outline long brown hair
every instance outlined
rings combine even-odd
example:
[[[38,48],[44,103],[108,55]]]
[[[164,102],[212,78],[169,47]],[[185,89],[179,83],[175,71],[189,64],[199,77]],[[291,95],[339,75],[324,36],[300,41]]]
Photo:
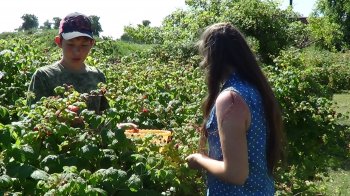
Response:
[[[211,110],[220,91],[222,83],[227,79],[228,75],[234,71],[244,80],[256,87],[260,93],[262,97],[263,106],[265,111],[265,116],[268,128],[267,139],[267,149],[266,147],[268,170],[271,175],[279,160],[283,159],[283,140],[284,142],[282,115],[279,106],[272,90],[267,80],[259,66],[257,61],[253,53],[247,43],[243,35],[233,26],[228,23],[218,23],[210,26],[204,31],[198,44],[199,48],[199,51],[203,57],[201,64],[206,69],[206,81],[208,90],[208,94],[203,103],[204,123],[202,127],[202,138],[200,144],[200,148],[204,146],[203,137],[206,141],[207,132],[205,128],[205,125]]]

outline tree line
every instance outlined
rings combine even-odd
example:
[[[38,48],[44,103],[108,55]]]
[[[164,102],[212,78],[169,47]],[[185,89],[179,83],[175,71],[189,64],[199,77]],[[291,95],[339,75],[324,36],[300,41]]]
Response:
[[[319,0],[314,10],[308,18],[309,26],[311,36],[317,38],[319,44],[326,48],[330,48],[338,50],[343,50],[344,48],[350,48],[350,31],[348,31],[350,24],[350,1],[346,0],[341,0],[337,1],[331,0]],[[144,33],[148,34],[154,32],[160,34],[158,27],[150,27],[150,21],[144,20],[141,25],[136,27],[129,26],[125,27],[123,36],[120,39],[127,41],[132,41],[140,43],[156,42],[160,42],[159,37],[149,36],[150,35],[144,36]],[[38,18],[32,14],[25,14],[21,17],[23,20],[23,24],[16,30],[20,31],[34,29],[58,29],[61,18],[55,16],[52,21],[46,20],[40,28],[39,25]],[[206,11],[211,11],[209,10],[205,10],[205,6],[217,4],[214,2],[224,2],[226,1],[210,0],[188,0],[187,3],[189,7],[200,7]],[[103,31],[99,21],[100,17],[93,15],[89,16],[92,23],[94,35],[98,36]],[[186,16],[186,11],[179,11],[169,15],[165,18],[164,23],[171,17],[178,17],[182,18]],[[236,3],[240,1],[233,1],[232,4]],[[210,16],[208,20],[213,19]],[[290,1],[290,5],[292,5],[292,1]],[[147,37],[147,41],[143,39]],[[262,21],[261,17],[259,21]],[[145,31],[142,33],[139,31]]]
[[[53,29],[58,29],[60,24],[61,18],[59,17],[54,17],[53,16],[52,21],[48,20],[45,21],[42,26],[39,27],[39,24],[38,17],[33,14],[24,14],[21,18],[23,21],[22,25],[16,30],[21,31],[26,31],[36,29],[46,29],[44,30]],[[103,32],[102,27],[99,21],[100,17],[93,15],[91,15],[87,17],[89,17],[92,24],[93,34],[97,36],[99,36],[100,32]]]

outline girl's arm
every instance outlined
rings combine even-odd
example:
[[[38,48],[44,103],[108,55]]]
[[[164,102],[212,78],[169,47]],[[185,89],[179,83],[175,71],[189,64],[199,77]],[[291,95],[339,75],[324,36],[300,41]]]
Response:
[[[223,157],[223,161],[214,160],[204,155],[198,153],[190,155],[186,159],[190,167],[195,168],[202,168],[222,180],[234,184],[240,185],[244,184],[248,176],[249,171],[248,160],[248,155],[246,133],[249,127],[250,121],[250,113],[249,108],[241,96],[237,93],[233,91],[223,91],[218,97],[216,101],[216,111],[219,133]]]

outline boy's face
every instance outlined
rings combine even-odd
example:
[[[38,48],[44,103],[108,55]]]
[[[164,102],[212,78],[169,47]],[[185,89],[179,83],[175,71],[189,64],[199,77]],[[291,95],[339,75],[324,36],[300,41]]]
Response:
[[[61,39],[58,35],[55,40],[56,44],[61,48],[63,52],[63,56],[62,60],[65,66],[68,66],[72,68],[78,68],[82,66],[91,49],[95,42],[94,40],[87,37],[78,37],[68,40],[64,40],[63,38]]]

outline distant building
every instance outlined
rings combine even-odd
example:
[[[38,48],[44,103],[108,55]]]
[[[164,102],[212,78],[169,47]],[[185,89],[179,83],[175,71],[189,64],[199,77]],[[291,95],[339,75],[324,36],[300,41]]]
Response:
[[[299,17],[298,20],[304,24],[308,24],[307,17]]]

